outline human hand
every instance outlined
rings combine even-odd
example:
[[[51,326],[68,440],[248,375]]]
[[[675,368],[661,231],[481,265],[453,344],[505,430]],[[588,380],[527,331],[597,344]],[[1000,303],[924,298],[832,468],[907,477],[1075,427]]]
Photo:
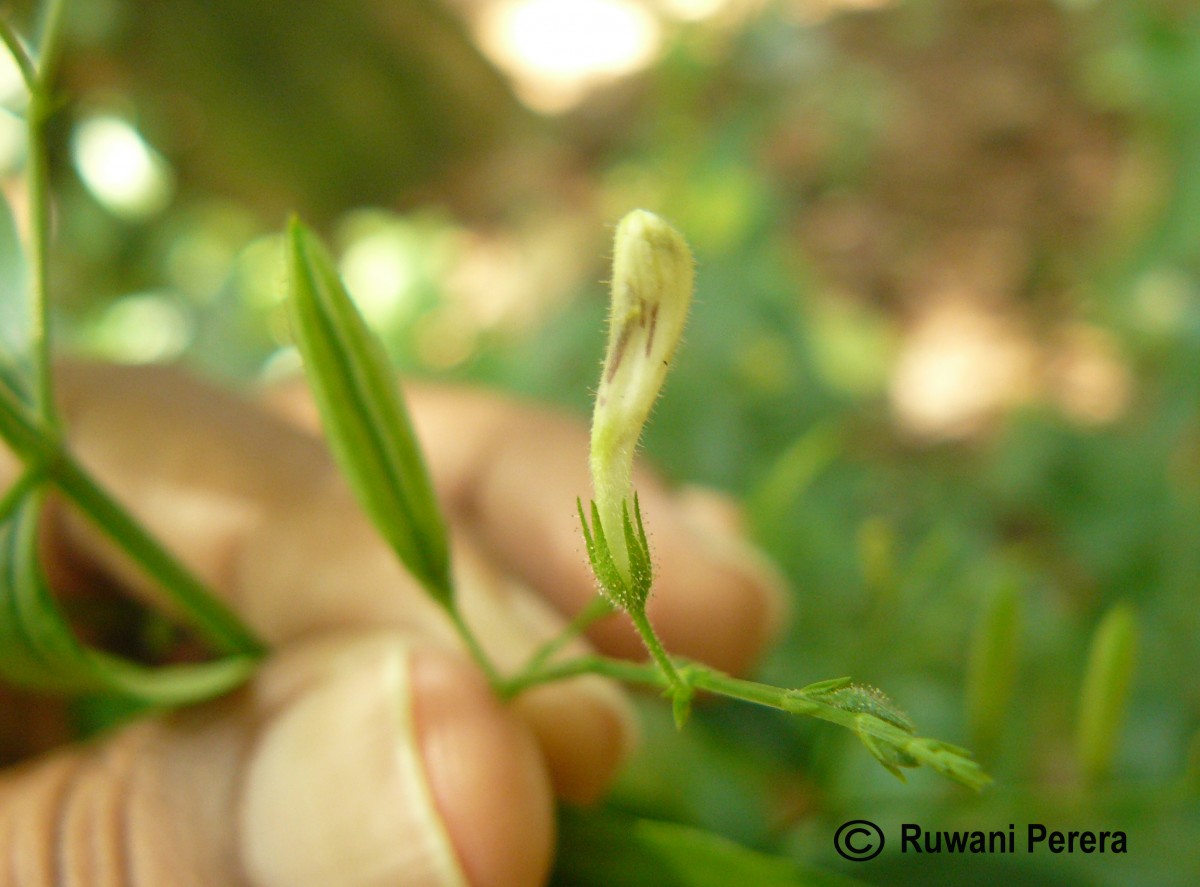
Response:
[[[634,740],[634,725],[620,690],[595,675],[539,686],[504,706],[464,655],[443,613],[404,572],[358,508],[315,432],[315,414],[299,386],[274,391],[264,409],[168,370],[64,365],[60,371],[61,403],[76,454],[114,494],[245,619],[275,650],[250,685],[223,699],[135,724],[97,744],[61,752],[0,777],[0,851],[16,884],[194,884],[199,885],[538,884],[545,878],[553,851],[553,795],[583,803],[601,795]],[[587,434],[579,425],[544,411],[472,391],[413,387],[409,404],[453,537],[456,582],[464,614],[501,670],[515,670],[595,594],[574,515],[574,498],[587,495]],[[649,612],[668,650],[732,672],[746,668],[781,620],[781,599],[769,571],[736,533],[733,508],[710,493],[672,493],[646,474],[637,483],[660,568]],[[93,527],[64,509],[48,515],[50,567],[63,587],[81,582],[80,561],[154,602],[156,592]],[[641,645],[623,615],[593,625],[589,640],[609,654],[642,657]]]

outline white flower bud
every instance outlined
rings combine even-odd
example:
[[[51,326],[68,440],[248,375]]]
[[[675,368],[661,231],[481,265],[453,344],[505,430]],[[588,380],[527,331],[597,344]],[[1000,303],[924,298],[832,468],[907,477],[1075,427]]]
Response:
[[[655,214],[635,209],[618,224],[615,240],[609,339],[592,422],[590,464],[595,501],[614,562],[625,579],[630,580],[630,560],[622,516],[624,506],[633,514],[632,461],[640,433],[660,390],[685,324],[692,294],[693,260],[683,237]]]

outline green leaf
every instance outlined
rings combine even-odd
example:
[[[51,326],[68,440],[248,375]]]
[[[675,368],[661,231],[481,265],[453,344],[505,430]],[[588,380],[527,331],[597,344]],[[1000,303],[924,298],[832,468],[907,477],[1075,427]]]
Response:
[[[901,768],[926,766],[976,791],[980,791],[992,781],[967,750],[947,743],[915,735],[915,727],[910,718],[877,688],[852,683],[849,678],[837,678],[813,683],[802,689],[783,692],[778,704],[785,710],[797,714],[817,717],[853,730],[870,753],[888,770],[904,781]]]
[[[0,524],[0,676],[16,684],[59,692],[111,692],[154,705],[178,705],[216,696],[242,683],[253,671],[257,658],[253,656],[231,656],[210,663],[156,668],[138,664],[83,645],[75,636],[67,620],[51,594],[38,558],[38,528],[42,507],[42,493],[31,490],[17,503],[9,519]]]
[[[605,809],[585,811],[564,807],[559,819],[559,848],[552,884],[558,887],[607,887],[618,884],[624,887],[728,887],[732,885],[753,885],[757,887],[854,887],[862,882],[830,873],[803,869],[787,858],[775,857],[748,849],[711,832],[677,824],[634,817]]]
[[[402,562],[438,602],[449,609],[453,600],[447,534],[412,426],[381,344],[367,327],[334,269],[333,261],[317,237],[294,219],[289,230],[289,297],[294,333],[333,453],[365,511]]]
[[[1119,603],[1107,612],[1092,637],[1081,694],[1077,739],[1079,759],[1085,775],[1093,781],[1108,774],[1116,754],[1121,725],[1125,717],[1135,665],[1138,628],[1135,613],[1129,604]]]
[[[966,695],[967,716],[973,744],[983,752],[994,747],[1011,715],[1010,709],[1016,688],[1021,630],[1021,602],[1020,589],[1014,581],[1005,581],[990,595],[973,635],[967,676]]]
[[[864,728],[869,722],[865,717],[860,717],[859,721],[860,729],[855,730],[860,740],[874,758],[890,772],[902,781],[907,781],[901,768],[910,768],[918,766],[918,761],[895,745],[877,739]]]

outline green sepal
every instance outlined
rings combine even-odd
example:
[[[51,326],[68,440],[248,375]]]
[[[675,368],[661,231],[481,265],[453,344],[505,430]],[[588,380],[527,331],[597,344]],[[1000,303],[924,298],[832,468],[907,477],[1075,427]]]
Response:
[[[966,749],[940,741],[917,736],[912,720],[877,688],[854,683],[843,677],[812,683],[803,688],[784,692],[780,706],[790,713],[822,718],[852,729],[872,756],[890,772],[904,781],[903,769],[926,766],[976,791],[982,790],[992,780]]]
[[[585,544],[592,570],[602,593],[611,601],[621,608],[628,609],[629,599],[627,587],[612,557],[595,501],[591,502],[591,529],[583,510],[581,502],[577,500],[580,519],[585,538]]]
[[[927,766],[939,773],[977,791],[981,791],[993,780],[974,759],[970,751],[964,748],[938,740],[925,738],[914,738],[904,746],[904,750],[921,765]]]
[[[791,692],[796,695],[817,696],[828,694],[841,689],[850,685],[853,679],[847,676],[814,682]]]
[[[645,607],[653,581],[653,570],[649,547],[642,522],[636,492],[634,498],[634,512],[636,516],[636,530],[631,519],[627,500],[622,503],[622,523],[630,564],[630,579],[629,588],[631,597],[638,602],[639,607]]]
[[[623,530],[630,557],[630,580],[625,579],[615,561],[601,520],[598,507],[593,500],[590,505],[590,524],[581,501],[577,499],[577,508],[590,564],[601,591],[610,601],[626,611],[636,612],[644,609],[652,582],[652,570],[649,550],[635,497],[636,531],[627,506],[623,508]]]
[[[594,573],[596,569],[596,562],[598,555],[594,539],[590,529],[587,516],[583,508],[581,499],[577,497],[576,504],[581,527],[585,542],[586,551],[589,561],[593,568]],[[595,507],[593,502],[592,509]]]
[[[869,723],[864,719],[872,717],[864,714],[856,724],[855,732],[863,744],[875,759],[889,771],[902,781],[907,781],[901,768],[912,768],[918,766],[919,762],[912,756],[888,741],[880,739],[867,729]]]

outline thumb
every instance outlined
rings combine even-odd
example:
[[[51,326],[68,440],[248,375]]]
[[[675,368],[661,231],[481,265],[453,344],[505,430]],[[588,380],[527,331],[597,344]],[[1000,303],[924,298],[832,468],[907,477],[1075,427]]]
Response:
[[[552,799],[547,777],[528,732],[495,698],[472,666],[443,650],[408,645],[394,633],[370,633],[306,643],[273,657],[251,684],[225,699],[137,724],[94,744],[27,765],[0,778],[0,857],[12,868],[0,880],[28,887],[165,884],[223,887],[367,887],[371,885],[538,885],[546,878],[553,844]]]

